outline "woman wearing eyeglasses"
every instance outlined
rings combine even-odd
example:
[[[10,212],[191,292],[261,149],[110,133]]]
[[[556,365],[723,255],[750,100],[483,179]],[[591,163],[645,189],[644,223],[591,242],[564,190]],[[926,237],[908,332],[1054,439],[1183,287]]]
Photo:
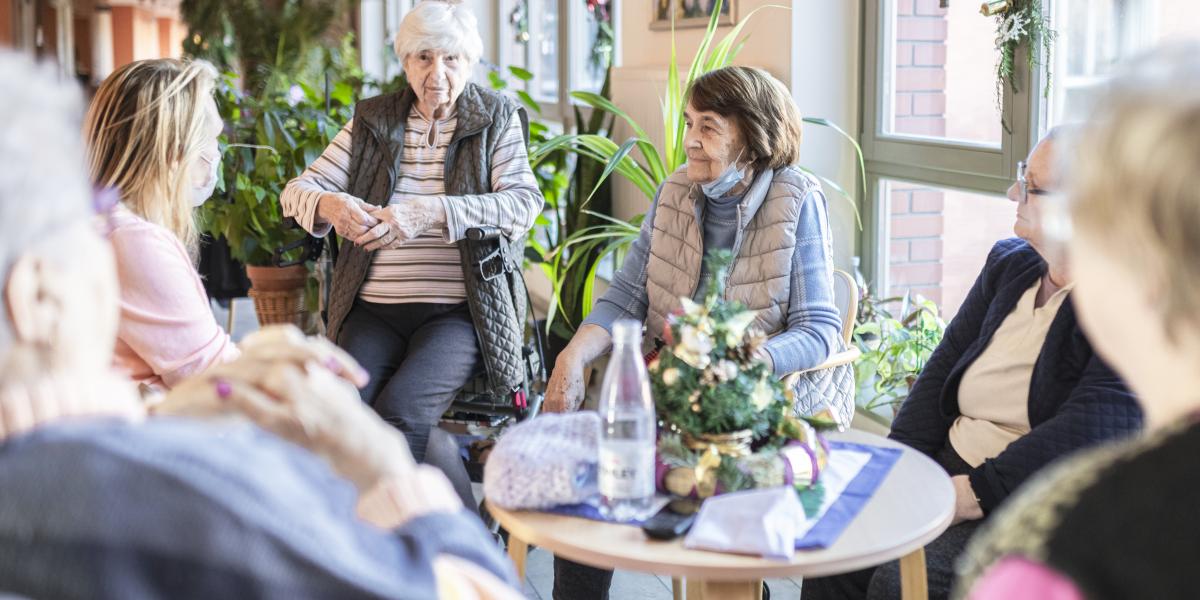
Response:
[[[219,170],[220,157],[217,139],[223,127],[212,93],[216,72],[207,62],[162,59],[133,62],[117,70],[101,84],[87,112],[84,132],[92,181],[100,187],[117,189],[121,201],[110,214],[111,236],[120,285],[120,318],[114,363],[134,381],[154,389],[170,388],[188,376],[237,357],[239,351],[216,321],[196,269],[198,237],[192,211],[212,195]]]
[[[1079,285],[1074,293],[1080,318],[1099,352],[1127,379],[1146,414],[1146,434],[1126,442],[1078,454],[1044,471],[983,528],[965,552],[956,594],[974,600],[1097,600],[1135,598],[1171,599],[1197,597],[1196,565],[1200,563],[1200,522],[1194,516],[1200,500],[1196,463],[1200,448],[1200,289],[1200,157],[1200,45],[1189,43],[1164,47],[1121,66],[1095,99],[1094,109],[1074,145],[1069,200],[1055,206],[1069,213],[1072,235],[1054,240],[1069,250]]]
[[[1015,238],[1002,240],[993,247],[977,280],[894,420],[890,436],[932,457],[951,475],[956,493],[954,524],[925,549],[931,599],[949,596],[955,561],[975,529],[1034,473],[1060,456],[1139,430],[1142,413],[1118,376],[1097,356],[1079,326],[1070,296],[1073,282],[1063,255],[1046,251],[1043,205],[1057,188],[1058,178],[1053,131],[1034,148],[1026,162],[1019,165],[1017,182],[1009,188],[1008,197],[1016,203]],[[898,562],[837,577],[804,580],[803,598],[895,598],[901,596]]]

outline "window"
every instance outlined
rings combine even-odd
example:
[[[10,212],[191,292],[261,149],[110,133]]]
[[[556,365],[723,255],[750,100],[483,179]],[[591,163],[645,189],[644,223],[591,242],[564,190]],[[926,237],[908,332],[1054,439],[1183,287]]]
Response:
[[[615,47],[612,27],[614,0],[500,0],[500,67],[517,66],[529,70],[534,76],[527,90],[536,101],[543,105],[543,112],[548,115],[568,116],[571,111],[569,92],[575,90],[599,91],[603,83],[605,69]]]
[[[1034,101],[1028,84],[1033,78],[1026,68],[1017,66],[1017,93],[1008,87],[998,91],[995,76],[995,21],[980,14],[978,3],[953,1],[944,9],[938,0],[871,0],[867,2],[862,143],[868,172],[868,197],[875,199],[866,214],[860,251],[863,267],[878,297],[915,294],[936,302],[946,320],[955,314],[996,240],[1011,237],[1015,206],[1004,197],[1017,163],[1025,157],[1030,143],[1030,117]]]
[[[1002,135],[1001,115],[995,97],[994,72],[979,65],[988,65],[994,60],[993,27],[991,20],[978,17],[978,7],[966,2],[953,2],[949,10],[941,10],[935,2],[902,2],[889,12],[886,30],[890,37],[885,49],[888,62],[883,80],[885,98],[883,131],[889,134],[961,141],[1000,148]]]
[[[944,9],[938,0],[867,0],[865,17],[862,139],[868,174],[867,197],[875,199],[865,214],[860,249],[863,269],[877,291],[889,296],[916,292],[937,302],[947,320],[953,316],[991,247],[999,238],[1010,237],[1014,207],[1003,196],[1015,175],[1016,163],[1024,158],[1040,134],[1053,125],[1081,121],[1118,62],[1163,42],[1200,38],[1200,3],[1193,0],[1043,0],[1057,35],[1051,58],[1049,94],[1044,94],[1042,73],[1029,71],[1024,47],[1017,51],[1016,92],[1006,88],[998,99],[995,81],[995,21],[979,14],[979,4],[954,0]]]
[[[1192,0],[1061,0],[1054,5],[1053,17],[1058,36],[1053,68],[1054,82],[1046,112],[1046,126],[1075,122],[1084,118],[1095,96],[1117,63],[1124,59],[1161,43],[1184,39],[1200,39],[1200,4]]]
[[[530,8],[530,52],[535,76],[532,94],[540,102],[557,102],[560,78],[559,73],[559,3],[555,0],[527,0],[527,4]]]
[[[940,307],[943,319],[949,321],[956,313],[974,282],[994,241],[1013,236],[1015,205],[1004,196],[981,194],[885,178],[880,183],[881,212],[886,210],[886,267],[880,275],[885,297],[915,295],[931,300]]]

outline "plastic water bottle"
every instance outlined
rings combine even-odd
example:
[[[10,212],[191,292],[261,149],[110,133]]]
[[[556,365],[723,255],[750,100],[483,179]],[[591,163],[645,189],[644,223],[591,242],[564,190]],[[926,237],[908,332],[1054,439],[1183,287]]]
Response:
[[[653,501],[654,491],[656,421],[647,372],[641,353],[641,324],[631,320],[622,320],[615,323],[613,329],[614,348],[604,377],[599,405],[601,427],[598,483],[602,499],[602,510],[607,518],[617,521],[627,521],[647,517]]]

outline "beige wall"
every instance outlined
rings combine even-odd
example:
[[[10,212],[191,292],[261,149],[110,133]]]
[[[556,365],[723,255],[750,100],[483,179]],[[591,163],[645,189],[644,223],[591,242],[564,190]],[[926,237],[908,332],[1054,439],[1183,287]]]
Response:
[[[845,0],[793,0],[792,31],[791,89],[803,115],[828,118],[856,138],[859,130],[860,78],[860,2]],[[801,154],[801,164],[837,182],[852,194],[859,187],[856,157],[851,146],[834,132],[822,127],[806,126]],[[835,265],[850,272],[860,233],[851,203],[832,190],[828,190]]]
[[[158,22],[156,16],[153,12],[135,7],[133,15],[134,19],[134,29],[133,52],[134,60],[140,60],[160,57],[160,48]]]
[[[738,64],[758,66],[764,68],[785,82],[789,83],[791,62],[791,20],[787,10],[767,6],[786,4],[777,0],[735,0],[737,16],[740,22],[756,9],[764,7],[750,19],[742,33],[751,37],[737,60]],[[653,3],[648,1],[621,2],[619,14],[622,35],[623,67],[665,66],[668,62],[671,49],[671,31],[650,31],[650,25],[653,15]],[[704,32],[701,27],[676,30],[676,44],[681,64],[689,65]],[[732,27],[720,27],[718,35],[722,36]]]

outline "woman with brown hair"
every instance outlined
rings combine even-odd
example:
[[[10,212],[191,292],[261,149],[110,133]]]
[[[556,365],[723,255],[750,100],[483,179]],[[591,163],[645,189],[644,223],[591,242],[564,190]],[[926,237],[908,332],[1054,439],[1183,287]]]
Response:
[[[840,319],[833,302],[831,241],[826,200],[817,181],[797,168],[801,137],[801,117],[785,86],[761,69],[733,66],[711,72],[697,79],[687,93],[685,146],[689,162],[664,182],[644,220],[642,230],[608,290],[557,360],[544,408],[551,411],[575,410],[583,400],[582,368],[609,350],[612,323],[623,318],[645,322],[650,340],[662,334],[667,317],[681,306],[680,297],[701,298],[710,276],[703,259],[714,250],[730,250],[735,258],[724,295],[759,312],[754,324],[770,337],[762,356],[780,376],[818,365],[836,350]]]
[[[689,90],[685,115],[687,164],[667,179],[646,216],[640,234],[609,288],[556,362],[543,408],[552,411],[577,410],[584,397],[583,368],[612,347],[611,325],[620,318],[645,322],[649,341],[662,334],[669,315],[681,307],[681,297],[701,299],[710,277],[703,258],[713,250],[727,250],[735,256],[723,295],[758,312],[754,325],[770,337],[760,356],[779,376],[817,366],[836,351],[841,321],[833,301],[831,241],[826,200],[817,181],[797,168],[801,138],[801,116],[785,85],[761,69],[732,66],[698,77]],[[611,573],[556,560],[555,598],[606,597]],[[834,406],[832,412],[847,421],[853,406]]]

